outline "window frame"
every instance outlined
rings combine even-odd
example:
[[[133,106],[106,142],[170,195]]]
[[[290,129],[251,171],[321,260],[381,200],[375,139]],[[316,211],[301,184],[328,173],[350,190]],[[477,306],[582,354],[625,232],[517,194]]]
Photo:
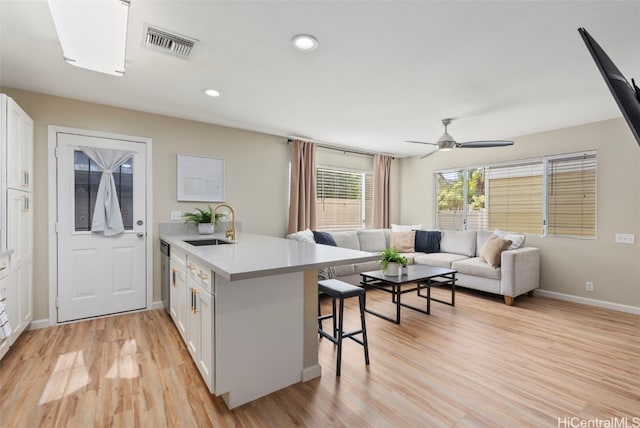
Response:
[[[317,230],[323,231],[332,230],[344,230],[365,229],[371,227],[373,209],[372,205],[373,187],[373,171],[364,170],[355,168],[350,168],[321,164],[315,165],[316,181],[316,216]],[[360,208],[361,216],[359,226],[355,227],[351,225],[343,224],[336,224],[329,226],[320,226],[320,212],[318,208],[318,203],[319,199],[317,196],[320,190],[318,175],[320,169],[339,173],[361,175],[361,184]],[[368,180],[369,186],[366,185]],[[367,209],[367,202],[369,206]]]
[[[483,169],[485,176],[485,186],[488,186],[489,179],[486,178],[486,171],[492,168],[504,168],[540,164],[542,180],[542,192],[540,204],[542,212],[541,234],[534,234],[542,237],[549,238],[558,238],[556,237],[590,240],[597,239],[597,192],[598,182],[597,166],[598,158],[596,149],[577,152],[544,156],[540,157],[494,163],[478,164],[462,167],[453,167],[433,171],[433,193],[432,197],[434,202],[433,220],[434,228],[438,228],[438,188],[439,184],[437,175],[462,171],[463,178],[463,206],[462,219],[459,230],[468,231],[468,179],[471,172],[478,169]],[[550,184],[550,176],[549,165],[554,162],[565,160],[577,159],[581,157],[593,158],[594,183],[593,188],[593,232],[589,235],[557,234],[549,232],[549,202],[548,191]],[[487,210],[491,202],[488,192],[486,192],[485,206]],[[487,211],[487,225],[489,224],[489,215]]]
[[[81,150],[77,148],[73,150],[74,163],[73,182],[74,215],[73,220],[74,233],[91,232],[95,208],[95,200],[102,177],[103,170],[97,163]],[[133,154],[124,162],[111,172],[117,191],[116,195],[120,209],[123,222],[124,230],[129,232],[133,231],[133,172],[135,157]],[[86,226],[79,225],[79,207],[85,205],[87,209],[86,218]],[[79,190],[85,190],[87,194],[86,201],[79,205]],[[86,174],[86,180],[78,181],[79,177]],[[125,177],[129,177],[125,184]]]

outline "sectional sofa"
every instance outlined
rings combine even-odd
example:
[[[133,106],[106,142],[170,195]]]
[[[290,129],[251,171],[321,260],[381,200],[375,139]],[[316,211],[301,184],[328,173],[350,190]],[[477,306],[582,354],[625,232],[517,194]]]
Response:
[[[539,287],[539,249],[525,246],[525,235],[496,231],[481,230],[477,231],[393,231],[389,229],[362,229],[353,231],[313,232],[314,242],[371,252],[380,252],[385,249],[394,246],[409,260],[409,264],[423,264],[453,269],[457,271],[457,286],[479,290],[504,296],[504,300],[507,305],[512,305],[516,297],[530,292]],[[379,262],[369,262],[360,264],[340,266],[335,267],[332,273],[337,277],[353,283],[359,282],[359,273],[380,269]],[[498,247],[498,251],[488,255],[490,247]]]

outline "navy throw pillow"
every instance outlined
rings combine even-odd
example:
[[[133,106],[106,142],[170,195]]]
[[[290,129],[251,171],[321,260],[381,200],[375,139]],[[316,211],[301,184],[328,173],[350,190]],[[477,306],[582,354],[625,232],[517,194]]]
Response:
[[[415,237],[415,252],[436,253],[440,252],[440,246],[441,232],[437,231],[431,231],[417,230]]]
[[[337,244],[332,236],[328,233],[327,232],[313,231],[314,239],[317,244],[322,244],[326,245],[337,246]]]

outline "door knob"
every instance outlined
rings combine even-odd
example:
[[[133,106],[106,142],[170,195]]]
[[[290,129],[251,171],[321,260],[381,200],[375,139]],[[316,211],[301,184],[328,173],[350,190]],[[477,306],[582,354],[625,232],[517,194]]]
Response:
[[[137,236],[140,238],[144,237],[145,235],[145,233],[143,232],[137,232]]]

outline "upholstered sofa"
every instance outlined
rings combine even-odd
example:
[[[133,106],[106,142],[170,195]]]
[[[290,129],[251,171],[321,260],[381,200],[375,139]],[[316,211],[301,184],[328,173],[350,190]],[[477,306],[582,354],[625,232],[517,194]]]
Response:
[[[477,231],[411,231],[395,232],[390,229],[363,229],[353,231],[313,232],[315,242],[372,252],[380,252],[387,248],[394,246],[407,258],[410,264],[423,264],[454,269],[458,272],[456,286],[479,290],[504,296],[504,300],[507,305],[512,305],[515,297],[528,293],[539,287],[539,249],[524,246],[525,235],[496,231],[481,230]],[[381,269],[378,261],[334,267],[335,276],[356,284],[361,272]],[[497,253],[488,254],[489,248],[497,245],[489,245],[488,241],[500,242]]]

